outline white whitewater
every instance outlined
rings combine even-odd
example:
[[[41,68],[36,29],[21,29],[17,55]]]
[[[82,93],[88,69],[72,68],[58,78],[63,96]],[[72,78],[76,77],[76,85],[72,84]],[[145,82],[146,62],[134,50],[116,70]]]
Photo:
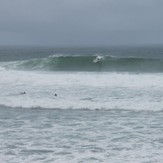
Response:
[[[12,107],[35,108],[39,107],[44,108],[74,109],[112,109],[147,110],[158,111],[162,110],[163,102],[162,98],[163,96],[163,74],[161,73],[148,74],[124,73],[112,73],[107,72],[103,73],[87,72],[48,72],[20,71],[0,69],[0,105],[3,105]],[[20,92],[26,92],[26,95],[21,95]],[[56,92],[58,95],[56,98],[54,95]]]

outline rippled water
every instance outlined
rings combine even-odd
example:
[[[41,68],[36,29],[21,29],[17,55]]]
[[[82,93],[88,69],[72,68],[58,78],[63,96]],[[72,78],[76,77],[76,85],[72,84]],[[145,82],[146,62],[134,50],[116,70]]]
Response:
[[[68,48],[51,49],[37,48],[16,48],[0,47],[0,163],[92,163],[99,163],[103,162],[108,163],[158,163],[163,163],[163,77],[162,65],[163,47],[133,48]],[[94,70],[96,57],[97,56],[105,56],[98,64],[98,69]],[[109,67],[106,71],[103,72],[103,64]],[[21,93],[26,91],[26,95]],[[62,57],[58,57],[60,53]],[[110,68],[113,68],[111,72]]]
[[[73,110],[39,109],[29,109],[15,108],[13,109],[0,106],[0,113],[0,162],[8,162],[12,163],[19,162],[70,162],[74,163],[79,162],[110,162],[114,163],[121,162],[163,162],[163,112],[141,111],[113,110],[96,110],[92,111],[88,110]]]

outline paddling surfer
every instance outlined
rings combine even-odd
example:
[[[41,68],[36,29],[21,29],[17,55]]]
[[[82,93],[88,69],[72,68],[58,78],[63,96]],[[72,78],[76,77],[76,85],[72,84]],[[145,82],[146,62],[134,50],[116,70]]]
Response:
[[[26,92],[22,92],[19,94],[23,94],[21,95],[26,94]]]

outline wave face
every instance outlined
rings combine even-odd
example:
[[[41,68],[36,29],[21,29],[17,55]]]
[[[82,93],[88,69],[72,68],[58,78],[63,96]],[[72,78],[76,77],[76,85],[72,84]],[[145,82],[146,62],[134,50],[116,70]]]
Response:
[[[53,55],[48,57],[44,58],[25,60],[24,61],[8,62],[4,64],[3,63],[3,67],[12,69],[29,70],[38,70],[59,71],[107,71],[138,72],[163,72],[163,59],[155,59],[141,58],[129,57],[123,58],[108,56],[85,56],[79,55],[71,56]]]

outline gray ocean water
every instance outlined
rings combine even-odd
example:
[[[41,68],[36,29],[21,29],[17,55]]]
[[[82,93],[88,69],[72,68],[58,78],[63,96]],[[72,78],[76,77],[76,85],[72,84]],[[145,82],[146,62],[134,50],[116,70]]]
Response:
[[[57,162],[83,163],[98,162],[111,162],[115,163],[124,162],[142,163],[153,162],[163,162],[163,83],[163,47],[159,46],[151,47],[112,47],[90,48],[67,48],[33,47],[0,47],[0,162],[4,163],[29,162]]]

